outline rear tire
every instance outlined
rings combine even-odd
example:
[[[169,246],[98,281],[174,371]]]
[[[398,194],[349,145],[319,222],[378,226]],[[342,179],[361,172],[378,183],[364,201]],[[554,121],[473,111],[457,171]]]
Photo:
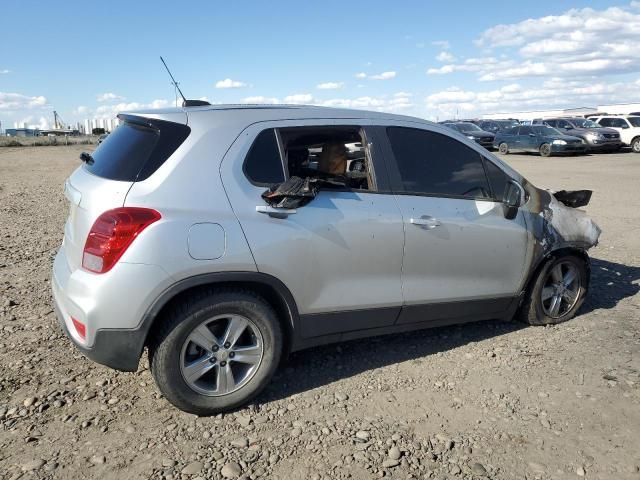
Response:
[[[507,143],[505,142],[503,142],[499,144],[499,148],[498,149],[500,154],[507,155],[509,152],[509,148]]]
[[[588,275],[588,268],[585,260],[573,255],[563,255],[558,257],[553,257],[541,268],[535,281],[530,288],[525,301],[517,315],[519,320],[532,325],[545,325],[562,323],[573,318],[583,303],[587,293],[589,280]]]
[[[540,155],[543,157],[550,157],[552,152],[551,151],[551,145],[547,143],[545,143],[540,146],[539,151]]]
[[[263,390],[272,377],[279,363],[283,348],[283,335],[281,326],[274,310],[267,302],[250,290],[207,290],[188,298],[182,303],[173,308],[164,319],[149,346],[149,354],[151,371],[160,390],[170,403],[188,413],[204,416],[231,410],[245,404]]]

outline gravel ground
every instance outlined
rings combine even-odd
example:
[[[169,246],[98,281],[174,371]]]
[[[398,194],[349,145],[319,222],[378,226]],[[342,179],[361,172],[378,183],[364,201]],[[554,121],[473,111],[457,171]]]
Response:
[[[118,373],[84,359],[60,332],[51,307],[49,277],[53,257],[61,241],[67,206],[61,189],[65,178],[77,164],[81,146],[0,149],[0,426],[0,478],[125,478],[129,479],[298,478],[570,479],[579,477],[609,479],[640,479],[640,227],[639,201],[640,156],[631,153],[544,159],[534,155],[510,155],[505,158],[537,185],[555,189],[588,188],[596,191],[587,209],[603,229],[600,245],[593,250],[592,291],[577,318],[558,327],[528,328],[516,323],[484,322],[321,347],[293,354],[255,404],[233,414],[202,418],[178,412],[158,394],[144,358],[138,373]]]

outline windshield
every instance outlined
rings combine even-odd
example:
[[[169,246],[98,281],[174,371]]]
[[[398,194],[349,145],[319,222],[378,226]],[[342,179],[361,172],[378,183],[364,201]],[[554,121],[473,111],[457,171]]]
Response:
[[[481,131],[483,130],[476,125],[472,123],[470,123],[464,122],[466,123],[462,123],[456,124],[456,125],[459,131],[464,132],[477,131]]]
[[[591,120],[587,119],[576,119],[571,121],[577,128],[601,128],[601,126],[595,122]]]
[[[627,119],[632,126],[635,127],[640,127],[640,116],[635,116],[633,117],[628,117]]]
[[[535,132],[540,135],[563,135],[563,134],[554,128],[544,125],[537,125],[532,127]]]

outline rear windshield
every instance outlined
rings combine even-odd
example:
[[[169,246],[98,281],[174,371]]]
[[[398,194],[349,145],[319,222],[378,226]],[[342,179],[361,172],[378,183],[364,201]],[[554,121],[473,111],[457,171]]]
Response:
[[[144,180],[154,173],[184,141],[190,133],[190,128],[185,125],[164,121],[139,118],[135,119],[129,118],[110,134],[105,139],[92,154],[93,164],[85,164],[85,169],[97,176],[111,180],[126,181],[140,181]]]

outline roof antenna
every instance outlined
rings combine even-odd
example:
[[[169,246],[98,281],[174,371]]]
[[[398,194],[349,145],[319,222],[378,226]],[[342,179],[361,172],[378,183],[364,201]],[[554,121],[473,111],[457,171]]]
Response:
[[[160,58],[172,81],[172,83],[177,91],[183,99],[182,107],[197,106],[206,106],[211,104],[207,101],[201,100],[187,100],[186,98],[180,89],[178,85],[179,85],[174,78],[162,56]]]

